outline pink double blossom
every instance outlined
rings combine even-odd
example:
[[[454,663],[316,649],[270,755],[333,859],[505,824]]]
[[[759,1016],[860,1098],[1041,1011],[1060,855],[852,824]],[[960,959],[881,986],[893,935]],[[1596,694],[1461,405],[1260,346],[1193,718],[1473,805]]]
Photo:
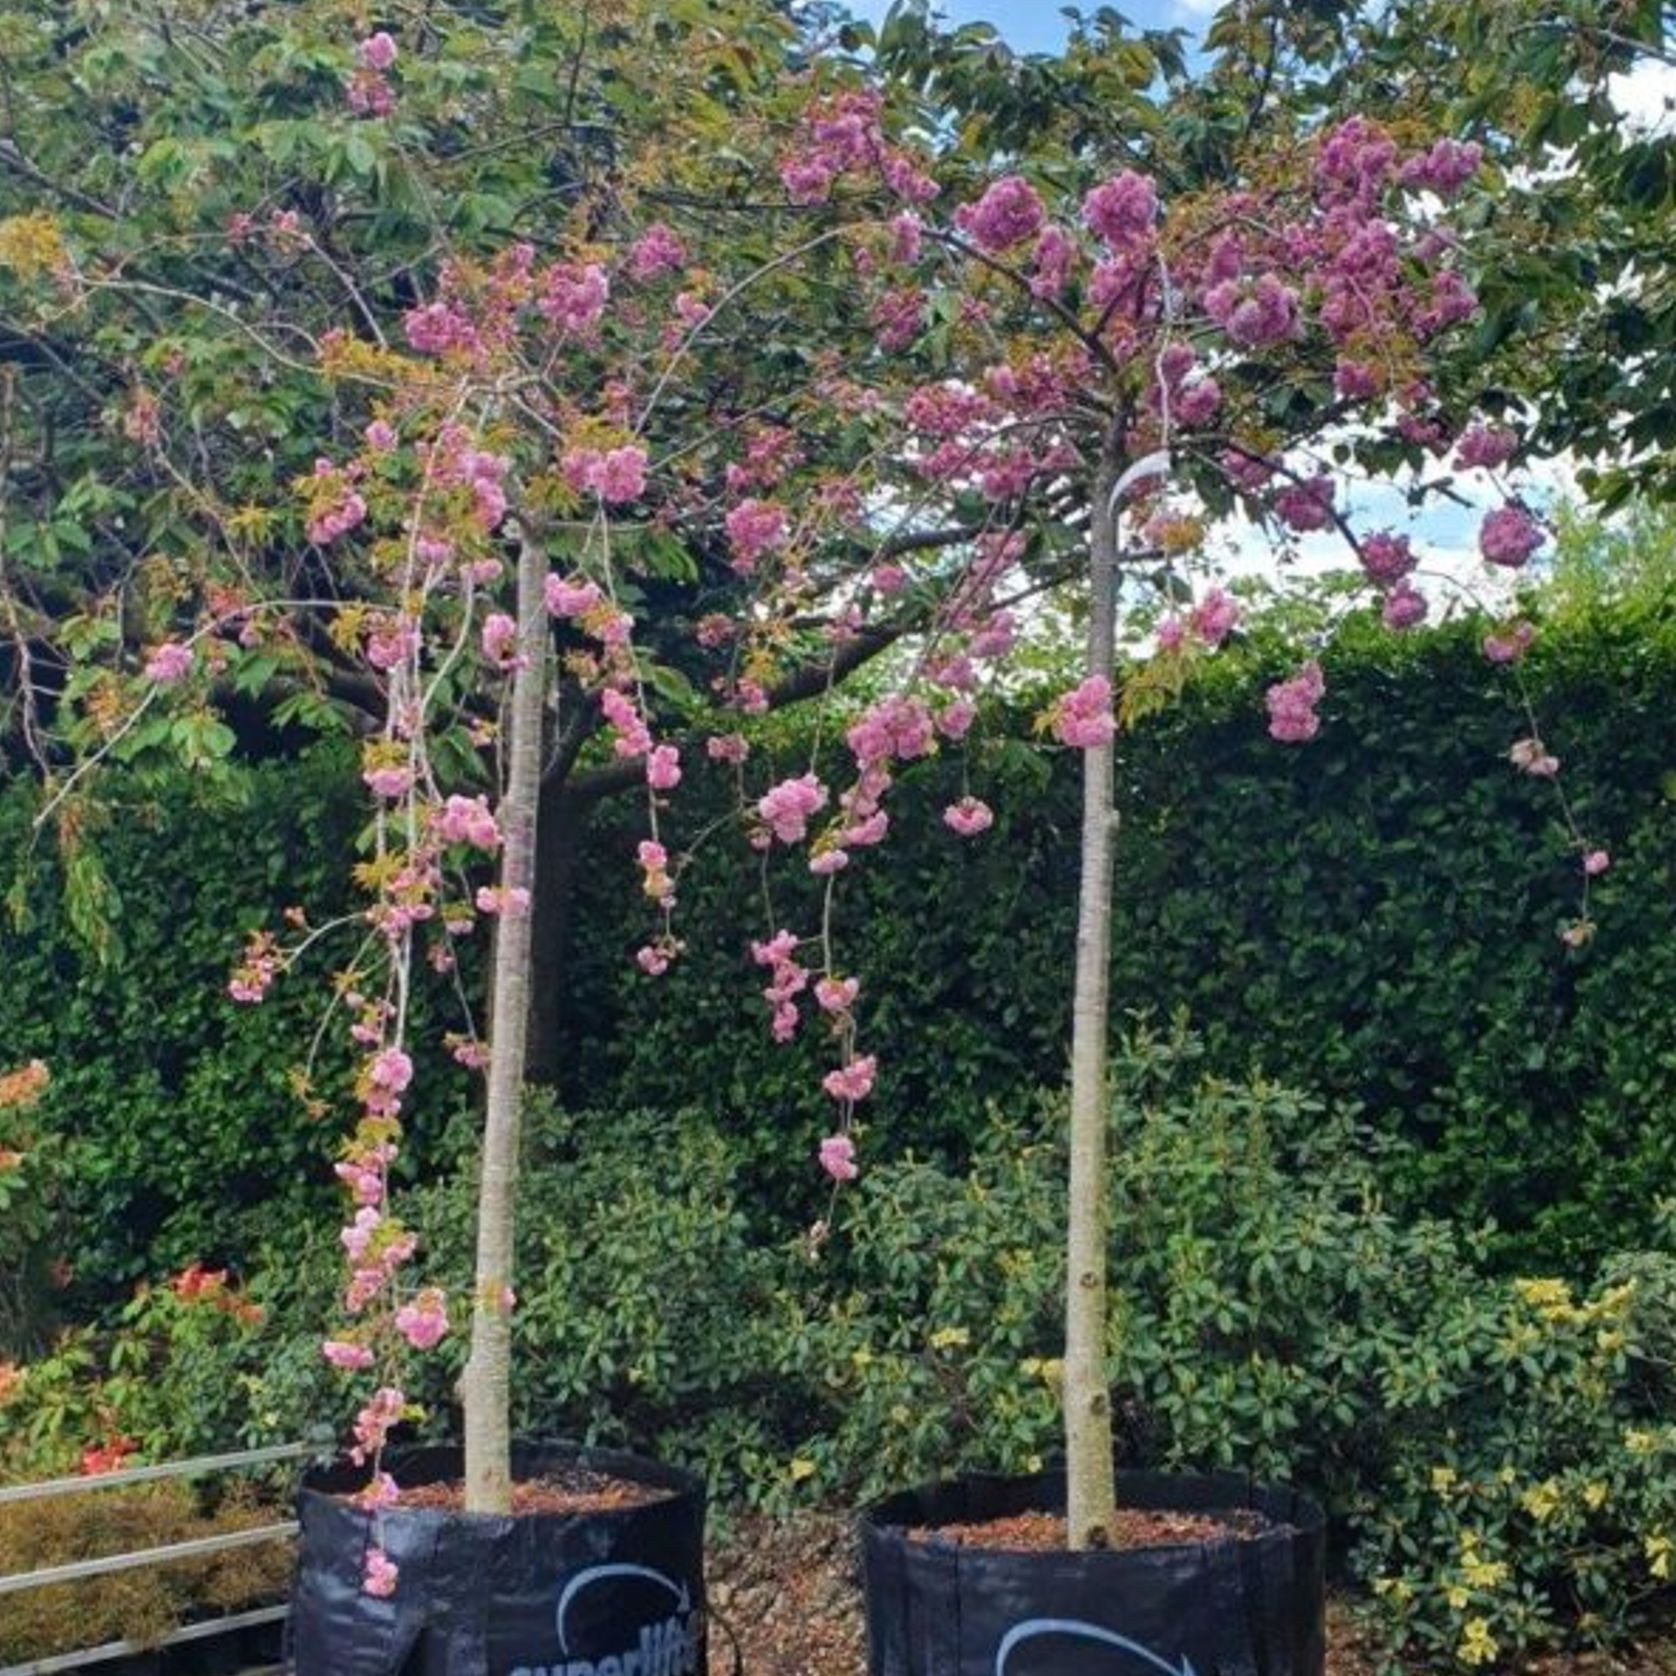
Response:
[[[1319,731],[1320,722],[1315,709],[1326,692],[1324,677],[1318,661],[1310,660],[1292,677],[1269,688],[1265,696],[1269,717],[1269,734],[1276,740],[1289,743],[1302,743],[1313,739]]]
[[[834,1134],[823,1138],[819,1150],[819,1163],[823,1171],[835,1182],[843,1183],[855,1180],[859,1173],[854,1142],[848,1134]]]
[[[813,773],[782,781],[758,800],[757,812],[781,843],[794,844],[806,837],[809,819],[827,804],[829,791]]]
[[[877,1069],[877,1056],[867,1055],[854,1058],[846,1065],[827,1073],[823,1080],[823,1088],[828,1095],[839,1102],[854,1103],[868,1097],[873,1090]]]
[[[1113,695],[1110,681],[1102,676],[1090,676],[1060,699],[1053,713],[1053,733],[1061,743],[1074,748],[1087,749],[1106,744],[1115,737],[1116,725],[1112,704]]]
[[[944,824],[958,835],[964,837],[974,837],[989,829],[994,823],[994,812],[984,801],[968,795],[946,808],[942,817]]]

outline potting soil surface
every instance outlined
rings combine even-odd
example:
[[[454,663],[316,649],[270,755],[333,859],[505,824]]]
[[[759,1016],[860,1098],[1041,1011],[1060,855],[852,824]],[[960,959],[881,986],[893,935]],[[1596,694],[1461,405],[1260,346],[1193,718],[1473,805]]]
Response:
[[[513,1486],[513,1512],[519,1515],[585,1513],[633,1508],[669,1499],[671,1492],[663,1488],[607,1475],[577,1465],[549,1471],[538,1478]],[[457,1512],[464,1510],[464,1489],[462,1481],[444,1481],[401,1489],[401,1508]]]
[[[1119,1508],[1108,1546],[1115,1551],[1131,1551],[1253,1537],[1271,1528],[1271,1521],[1251,1510],[1213,1510],[1198,1514],[1181,1511]],[[1067,1536],[1064,1516],[1040,1512],[1026,1512],[987,1520],[910,1530],[910,1538],[916,1542],[943,1543],[994,1551],[1052,1552],[1065,1550]]]

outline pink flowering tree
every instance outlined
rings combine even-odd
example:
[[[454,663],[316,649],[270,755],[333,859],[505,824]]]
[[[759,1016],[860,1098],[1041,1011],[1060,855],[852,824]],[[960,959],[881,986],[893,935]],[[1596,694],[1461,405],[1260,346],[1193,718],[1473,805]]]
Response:
[[[1520,437],[1480,417],[1445,373],[1474,314],[1469,206],[1482,188],[1478,147],[1353,119],[1322,128],[1256,117],[1216,169],[1059,144],[1001,170],[922,137],[947,132],[936,108],[832,56],[808,66],[784,25],[741,4],[739,26],[763,50],[742,66],[727,30],[672,40],[657,7],[631,8],[607,41],[549,39],[538,62],[504,62],[494,25],[462,21],[458,37],[347,36],[323,3],[240,28],[305,32],[328,77],[330,163],[227,204],[214,147],[198,161],[218,221],[128,252],[101,223],[35,214],[0,224],[0,252],[40,308],[132,322],[171,307],[186,321],[153,361],[177,385],[127,389],[119,424],[193,540],[149,607],[143,644],[79,621],[50,638],[71,675],[39,698],[45,823],[74,803],[93,765],[130,749],[158,719],[203,717],[232,687],[353,718],[371,812],[361,908],[332,925],[295,915],[253,938],[229,984],[235,1001],[256,1005],[282,972],[336,945],[328,1023],[353,1043],[355,1120],[336,1168],[348,1201],[342,1317],[323,1354],[366,1388],[353,1433],[375,1511],[398,1494],[379,1459],[407,1404],[404,1359],[463,1331],[467,1507],[506,1510],[520,1107],[544,934],[575,854],[573,811],[616,791],[642,798],[645,941],[630,957],[653,983],[681,957],[679,792],[699,757],[730,777],[744,851],[822,880],[817,924],[765,924],[752,952],[774,1038],[822,1043],[812,1094],[831,1111],[817,1155],[836,1192],[863,1167],[858,1137],[879,1070],[865,1039],[870,974],[847,971],[838,944],[843,879],[888,841],[891,791],[917,761],[964,746],[1015,652],[1069,610],[1087,626],[1082,668],[1041,717],[1044,733],[1083,756],[1086,789],[1075,982],[1065,1398],[1073,1544],[1101,1543],[1112,1513],[1104,1205],[1114,770],[1120,721],[1171,694],[1236,631],[1240,611],[1217,568],[1219,525],[1286,552],[1298,536],[1331,532],[1394,633],[1427,615],[1423,541],[1356,516],[1351,484],[1404,471],[1424,491],[1471,475],[1491,496],[1480,543],[1491,567],[1525,566],[1544,532],[1506,476]],[[485,1017],[468,1005],[444,1045],[485,1080],[475,1281],[467,1298],[430,1286],[390,1192],[407,1112],[421,1098],[413,1042],[415,985],[454,974],[466,938],[493,940]],[[199,323],[239,369],[208,423],[228,428],[276,385],[294,398],[269,453],[292,464],[284,493],[262,497],[235,446],[205,447],[203,405],[188,401]],[[524,211],[454,219],[456,154],[530,157],[556,67],[573,88],[558,187],[516,173]],[[758,768],[750,718],[791,703],[832,709],[849,767],[828,785],[816,755],[790,773]],[[1271,734],[1301,746],[1321,727],[1327,677],[1311,657],[1267,693]],[[643,76],[647,62],[677,67],[610,148],[576,90]],[[1118,608],[1136,590],[1167,601],[1154,641],[1119,665]],[[953,839],[979,841],[994,816],[974,790],[944,812]],[[1558,772],[1534,722],[1511,756],[1529,774]],[[1515,670],[1529,626],[1499,625],[1485,651]],[[871,664],[876,699],[848,705],[844,681]],[[396,1568],[373,1547],[366,1587],[391,1592]],[[1606,861],[1576,830],[1584,886]]]

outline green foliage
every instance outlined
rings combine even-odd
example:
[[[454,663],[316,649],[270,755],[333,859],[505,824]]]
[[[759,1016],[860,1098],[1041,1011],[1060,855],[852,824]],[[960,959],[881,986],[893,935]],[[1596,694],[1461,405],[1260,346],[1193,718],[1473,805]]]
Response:
[[[1138,1034],[1118,1065],[1113,1157],[1112,1382],[1130,1457],[1169,1466],[1230,1468],[1311,1486],[1347,1521],[1354,1573],[1372,1584],[1375,1627],[1401,1669],[1463,1661],[1483,1633],[1506,1655],[1618,1641],[1643,1621],[1676,1561],[1670,1542],[1676,1515],[1676,1368],[1670,1356],[1676,1257],[1661,1252],[1614,1260],[1585,1292],[1557,1280],[1489,1280],[1474,1247],[1444,1223],[1395,1217],[1380,1192],[1379,1140],[1352,1115],[1260,1081],[1232,1086],[1204,1073],[1200,1043]],[[1064,1168],[1062,1102],[1052,1100],[1022,1121],[996,1119],[964,1176],[921,1162],[883,1169],[861,1185],[843,1221],[841,1277],[792,1351],[794,1363],[828,1403],[800,1453],[821,1489],[870,1492],[977,1464],[1025,1470],[1054,1447],[1060,1276],[1056,1249]]]
[[[1260,631],[1249,654],[1207,669],[1180,702],[1140,723],[1122,742],[1113,997],[1118,1010],[1188,1008],[1221,1072],[1262,1071],[1330,1098],[1360,1101],[1409,1146],[1393,1161],[1390,1188],[1400,1202],[1500,1225],[1497,1249],[1505,1263],[1584,1266],[1601,1251],[1645,1242],[1652,1201],[1676,1190],[1676,1033],[1676,853],[1670,842],[1673,759],[1666,719],[1676,692],[1676,618],[1668,576],[1649,561],[1644,581],[1617,599],[1573,590],[1557,599],[1523,675],[1584,827],[1612,852],[1615,865],[1591,896],[1596,940],[1574,955],[1555,936],[1577,909],[1581,864],[1558,824],[1551,791],[1506,765],[1508,743],[1529,730],[1514,684],[1484,661],[1471,621],[1407,639],[1352,621],[1327,649],[1324,730],[1307,748],[1281,748],[1266,736],[1259,687],[1286,655]],[[863,859],[844,876],[837,913],[839,960],[862,979],[863,1046],[881,1059],[863,1153],[962,1155],[989,1099],[1013,1100],[1062,1076],[1074,920],[1078,799],[1077,762],[1020,743],[1026,720],[993,717],[967,762],[945,759],[917,773],[893,797],[889,864]],[[644,922],[630,889],[637,824],[605,830],[581,882],[561,1064],[565,1096],[577,1105],[677,1107],[698,1091],[739,1134],[774,1201],[814,1210],[796,1197],[824,1120],[814,1037],[787,1049],[771,1043],[747,944],[768,929],[742,842],[723,832],[680,877],[680,927],[689,951],[668,976],[651,983],[628,960]],[[816,891],[783,868],[773,871],[775,925],[811,932],[818,922]],[[997,810],[997,827],[975,843],[953,839],[938,816],[969,784]],[[720,785],[684,807],[694,827],[726,809]],[[773,745],[787,773],[808,757],[806,740]]]
[[[1453,1664],[1479,1619],[1503,1655],[1621,1640],[1655,1610],[1676,1533],[1676,1227],[1665,1227],[1662,1248],[1611,1260],[1589,1284],[1488,1276],[1479,1245],[1444,1222],[1399,1217],[1383,1195],[1384,1145],[1360,1117],[1260,1079],[1222,1080],[1192,1035],[1139,1031],[1124,1045],[1113,1079],[1111,1378],[1126,1459],[1173,1468],[1223,1467],[1303,1484],[1329,1500],[1353,1575],[1370,1584],[1373,1626],[1403,1671]],[[851,1501],[964,1469],[1034,1470],[1057,1449],[1065,1129],[1063,1097],[1037,1094],[988,1115],[965,1168],[915,1158],[871,1168],[842,1198],[825,1238],[758,1236],[743,1145],[702,1112],[565,1115],[535,1108],[519,1267],[517,1429],[619,1442],[698,1466],[725,1495],[774,1509],[811,1499]],[[60,1428],[59,1454],[120,1428],[157,1453],[307,1434],[353,1406],[355,1382],[325,1368],[318,1341],[337,1279],[330,1233],[270,1250],[240,1300],[265,1307],[263,1321],[166,1287],[143,1295],[121,1332],[75,1343],[29,1368],[0,1416],[0,1445]],[[429,1271],[452,1286],[469,1286],[473,1180],[465,1173],[416,1195]],[[436,1431],[450,1430],[461,1334],[402,1372]]]
[[[228,998],[225,985],[250,929],[273,924],[277,905],[304,904],[317,924],[344,908],[362,810],[342,753],[322,750],[302,761],[229,769],[219,776],[111,777],[100,831],[81,831],[74,848],[29,834],[35,797],[22,786],[0,798],[0,850],[11,858],[10,915],[0,922],[0,1035],[10,1059],[40,1058],[53,1073],[31,1125],[61,1153],[63,1256],[90,1296],[200,1260],[240,1263],[256,1243],[257,1231],[325,1215],[336,1126],[308,1116],[293,1075],[312,1066],[313,1088],[328,1103],[346,1094],[340,1031],[327,1032],[315,1057],[315,1039],[329,995],[318,982],[280,983],[263,1007],[242,1009]],[[439,1145],[452,1108],[464,1101],[464,1078],[436,1048],[426,1073],[433,1097],[415,1117],[421,1157]],[[304,974],[329,974],[348,946],[326,942]],[[89,908],[81,895],[89,866],[96,868],[102,899]]]

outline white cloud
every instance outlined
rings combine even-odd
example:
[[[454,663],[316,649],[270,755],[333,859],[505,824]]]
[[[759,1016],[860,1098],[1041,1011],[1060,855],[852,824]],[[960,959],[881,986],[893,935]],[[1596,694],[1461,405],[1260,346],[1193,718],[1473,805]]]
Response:
[[[1676,125],[1676,65],[1647,59],[1630,72],[1612,77],[1609,84],[1610,98],[1624,117],[1626,126],[1639,134],[1651,135],[1670,132]]]

